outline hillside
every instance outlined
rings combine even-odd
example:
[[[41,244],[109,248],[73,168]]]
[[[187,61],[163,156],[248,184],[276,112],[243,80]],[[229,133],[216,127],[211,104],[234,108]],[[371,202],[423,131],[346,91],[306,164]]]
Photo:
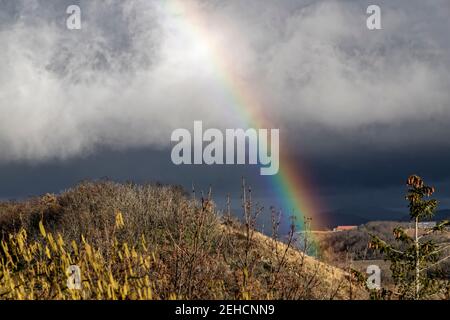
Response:
[[[256,209],[247,204],[243,222],[223,217],[215,208],[212,199],[190,199],[180,188],[172,186],[121,184],[110,182],[85,182],[59,195],[47,195],[20,202],[0,202],[0,227],[3,244],[0,250],[0,298],[62,299],[309,299],[344,299],[367,298],[366,293],[343,270],[318,261],[293,248],[293,244],[285,244],[268,237],[254,230],[254,218]],[[81,269],[82,291],[67,290],[65,269],[70,265],[78,265]]]
[[[385,273],[390,274],[389,266],[383,262],[383,255],[375,250],[368,248],[368,243],[370,239],[370,234],[375,235],[379,237],[391,245],[401,250],[405,249],[396,239],[393,233],[395,227],[402,226],[409,235],[413,235],[413,229],[408,228],[412,225],[408,222],[380,221],[373,221],[360,226],[354,230],[335,232],[316,232],[314,235],[318,241],[323,260],[335,266],[344,266],[350,263],[355,265],[366,266],[370,264],[384,265],[386,268],[384,269]],[[425,235],[423,239],[439,244],[446,244],[450,243],[450,232],[446,232],[438,234]],[[441,266],[441,270],[443,273],[442,278],[450,279],[450,261],[444,261]],[[418,234],[423,234],[427,230],[420,230]],[[385,277],[386,280],[391,281],[390,277]],[[450,253],[448,249],[444,252]]]

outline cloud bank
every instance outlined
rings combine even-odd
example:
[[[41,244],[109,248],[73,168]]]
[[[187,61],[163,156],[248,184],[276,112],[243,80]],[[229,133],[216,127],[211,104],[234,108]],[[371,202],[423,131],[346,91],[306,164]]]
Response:
[[[51,159],[64,159],[93,152],[101,147],[120,149],[145,147],[164,148],[170,146],[170,132],[179,127],[191,128],[194,120],[202,120],[210,126],[235,128],[242,125],[240,116],[232,106],[234,102],[210,56],[207,43],[190,32],[190,24],[195,23],[179,6],[169,6],[166,1],[76,1],[82,11],[82,30],[66,30],[66,7],[74,2],[26,0],[0,1],[0,113],[0,161],[43,161]],[[220,58],[233,65],[241,81],[248,83],[260,100],[265,102],[263,112],[273,120],[273,125],[284,129],[294,147],[301,144],[301,152],[327,154],[361,141],[376,148],[396,149],[431,143],[448,148],[450,109],[450,45],[448,39],[450,4],[445,0],[438,0],[429,4],[422,1],[387,1],[381,3],[383,31],[369,31],[366,27],[366,3],[358,1],[225,1],[185,0],[200,11],[212,42],[221,48]]]

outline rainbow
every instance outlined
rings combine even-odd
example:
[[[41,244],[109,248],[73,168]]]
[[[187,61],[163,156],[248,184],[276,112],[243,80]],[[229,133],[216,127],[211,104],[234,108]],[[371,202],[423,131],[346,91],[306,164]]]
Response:
[[[241,79],[235,67],[227,57],[224,50],[217,43],[210,32],[205,19],[196,1],[186,0],[168,0],[164,2],[165,8],[171,13],[182,27],[197,44],[207,48],[210,61],[217,75],[217,79],[231,99],[234,111],[239,113],[245,124],[256,129],[261,128],[272,128],[270,122],[263,112],[263,104],[255,93],[259,91],[250,87],[249,83]],[[320,208],[311,191],[313,187],[308,183],[309,179],[298,169],[302,166],[288,153],[289,147],[284,146],[281,140],[280,151],[280,169],[278,174],[273,177],[273,186],[284,207],[292,211],[287,214],[296,218],[296,227],[300,230],[305,230],[305,219],[312,219],[312,226],[322,222],[314,219],[320,219],[318,215]]]

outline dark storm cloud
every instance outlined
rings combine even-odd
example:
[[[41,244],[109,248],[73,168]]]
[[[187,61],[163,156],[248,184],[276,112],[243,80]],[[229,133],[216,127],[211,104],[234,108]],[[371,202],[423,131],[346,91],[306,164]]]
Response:
[[[189,33],[189,22],[179,20],[183,13],[167,7],[163,1],[76,1],[0,0],[0,104],[1,196],[10,197],[59,190],[85,178],[108,176],[120,180],[162,180],[169,183],[178,182],[188,186],[193,179],[203,185],[214,184],[220,193],[234,190],[240,175],[247,175],[265,197],[268,181],[258,177],[253,168],[229,167],[198,167],[176,168],[169,161],[170,134],[174,128],[191,128],[194,120],[203,120],[207,125],[221,128],[239,126],[243,123],[231,106],[232,102],[208,54],[208,44]],[[188,5],[195,5],[205,18],[212,42],[222,50],[222,58],[233,61],[241,78],[247,81],[265,103],[264,111],[282,131],[282,138],[308,167],[324,195],[334,199],[352,189],[355,193],[392,188],[411,172],[420,173],[441,184],[450,180],[449,151],[450,85],[450,42],[448,38],[450,6],[447,0],[425,1],[380,1],[383,31],[368,31],[365,24],[365,10],[372,1],[213,1],[187,0]],[[79,4],[82,10],[82,30],[70,31],[65,28],[65,9],[70,4]],[[368,197],[361,195],[361,203]]]

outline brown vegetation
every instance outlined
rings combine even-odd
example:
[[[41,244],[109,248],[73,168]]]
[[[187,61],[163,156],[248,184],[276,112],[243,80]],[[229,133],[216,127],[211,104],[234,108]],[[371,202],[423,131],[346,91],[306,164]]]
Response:
[[[146,186],[108,182],[85,182],[59,195],[49,195],[20,202],[0,202],[0,227],[2,243],[0,250],[0,297],[15,299],[196,299],[343,299],[367,297],[364,289],[354,284],[352,277],[342,270],[320,262],[295,249],[293,232],[285,244],[276,240],[276,223],[274,227],[274,239],[255,231],[255,222],[260,210],[252,204],[251,194],[244,185],[243,222],[239,222],[228,213],[224,215],[217,211],[210,195],[200,200],[190,199],[180,188],[168,186]],[[80,265],[82,277],[82,291],[67,290],[65,269],[71,264]]]

